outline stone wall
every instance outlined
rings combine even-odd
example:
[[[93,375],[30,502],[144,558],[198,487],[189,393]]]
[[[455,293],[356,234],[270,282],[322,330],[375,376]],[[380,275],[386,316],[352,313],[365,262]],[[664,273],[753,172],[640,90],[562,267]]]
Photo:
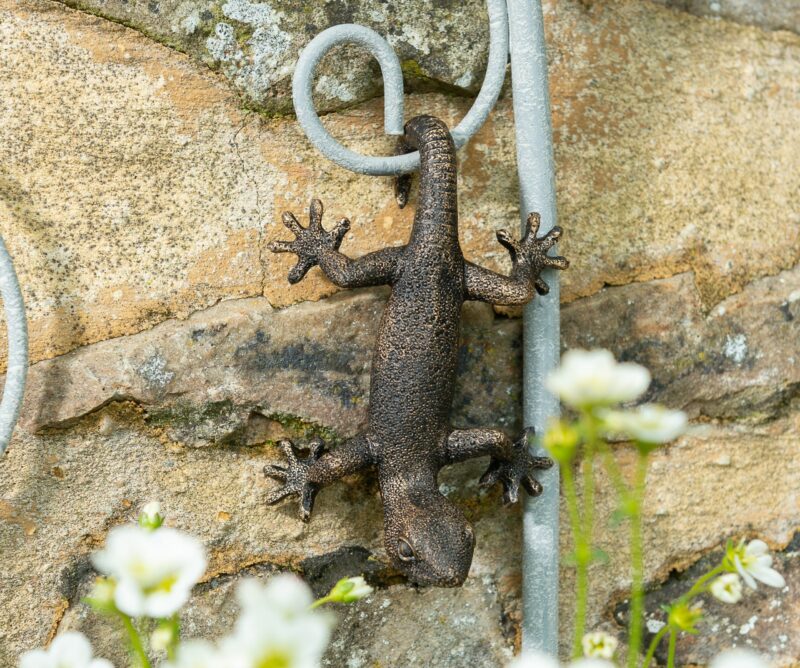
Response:
[[[386,293],[382,289],[339,292],[315,270],[294,288],[284,281],[291,258],[269,254],[265,245],[283,235],[279,212],[304,210],[312,194],[326,202],[329,221],[347,215],[354,223],[342,249],[353,256],[406,240],[414,210],[396,209],[389,179],[356,176],[332,166],[309,146],[289,112],[288,84],[298,49],[327,25],[355,20],[384,32],[401,54],[409,88],[407,116],[425,111],[455,123],[467,110],[485,68],[487,29],[481,0],[312,2],[228,0],[0,0],[0,230],[15,260],[28,307],[33,368],[20,425],[0,468],[0,666],[14,666],[18,652],[45,642],[61,629],[81,628],[109,658],[116,632],[79,603],[94,575],[87,558],[112,526],[129,521],[143,502],[160,499],[173,525],[201,535],[210,552],[210,569],[183,621],[188,635],[221,633],[235,612],[230,590],[238,578],[291,569],[322,591],[341,575],[366,572],[379,591],[342,614],[328,666],[499,666],[519,647],[520,514],[501,507],[498,491],[477,491],[483,461],[444,471],[441,483],[475,524],[478,545],[470,578],[460,590],[412,590],[384,563],[379,499],[375,480],[355,480],[322,491],[312,523],[303,525],[292,503],[265,508],[264,463],[278,459],[275,438],[322,435],[334,443],[359,431],[365,420],[371,345]],[[712,3],[550,0],[546,3],[560,221],[567,231],[561,250],[574,263],[563,279],[563,347],[605,347],[651,368],[655,379],[649,398],[688,411],[698,429],[653,458],[646,508],[647,571],[654,611],[678,578],[734,535],[759,536],[783,552],[779,562],[791,587],[800,585],[793,538],[800,525],[800,402],[800,41],[795,3],[746,1]],[[460,154],[461,238],[468,259],[507,271],[507,255],[494,239],[495,230],[515,225],[517,193],[510,95],[505,94],[485,127]],[[516,314],[470,303],[466,316],[454,423],[519,429],[521,324]],[[681,641],[681,665],[704,664],[717,645],[750,644],[783,666],[800,665],[800,610],[795,596],[759,590],[734,612],[712,606],[716,641]],[[365,57],[348,49],[325,59],[316,90],[330,131],[361,152],[386,152],[378,74]],[[622,635],[627,571],[615,562],[594,572],[591,623]],[[625,534],[608,528],[613,496],[600,480],[598,541],[614,558],[624,559]],[[571,571],[564,568],[563,624],[568,627]]]

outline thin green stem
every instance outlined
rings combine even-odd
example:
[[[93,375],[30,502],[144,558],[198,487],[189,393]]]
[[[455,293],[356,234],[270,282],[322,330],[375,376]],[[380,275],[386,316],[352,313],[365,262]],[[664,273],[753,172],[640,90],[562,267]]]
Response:
[[[705,591],[708,581],[726,570],[721,564],[699,578],[691,588],[677,600],[680,602],[687,603],[692,599]]]
[[[584,537],[583,524],[580,516],[577,496],[573,474],[570,464],[561,465],[561,471],[564,488],[564,493],[575,550],[576,572],[576,596],[575,619],[573,641],[573,658],[581,657],[581,643],[585,627],[588,591],[587,553],[586,542]]]
[[[667,664],[668,668],[674,668],[675,664],[676,645],[677,637],[677,633],[674,629],[670,633],[669,642],[668,657]]]
[[[176,612],[170,620],[171,628],[171,636],[170,641],[167,647],[167,656],[170,661],[176,661],[177,647],[180,640],[180,620]]]
[[[669,630],[669,626],[665,624],[657,633],[651,642],[642,665],[642,668],[648,668],[662,639]]]
[[[146,653],[140,636],[130,617],[124,613],[118,612],[129,638],[130,647],[134,658],[138,664],[139,668],[152,668]]]
[[[639,655],[642,639],[642,633],[644,606],[644,567],[642,521],[642,512],[648,460],[647,454],[640,451],[638,455],[633,489],[631,493],[632,502],[630,509],[631,531],[631,543],[630,547],[632,583],[629,628],[629,644],[627,660],[627,668],[635,668]]]
[[[325,596],[315,601],[309,606],[309,610],[315,609],[327,603],[331,600],[329,596]]]

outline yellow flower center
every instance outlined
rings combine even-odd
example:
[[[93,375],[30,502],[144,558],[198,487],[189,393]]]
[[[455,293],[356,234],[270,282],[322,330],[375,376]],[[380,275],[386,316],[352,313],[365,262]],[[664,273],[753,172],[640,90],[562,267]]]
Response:
[[[158,593],[162,593],[166,594],[170,593],[173,586],[178,582],[178,576],[173,574],[161,580],[155,584],[143,588],[144,595],[150,595]]]
[[[255,665],[255,668],[289,668],[292,664],[292,657],[288,654],[280,650],[273,650],[259,659]]]

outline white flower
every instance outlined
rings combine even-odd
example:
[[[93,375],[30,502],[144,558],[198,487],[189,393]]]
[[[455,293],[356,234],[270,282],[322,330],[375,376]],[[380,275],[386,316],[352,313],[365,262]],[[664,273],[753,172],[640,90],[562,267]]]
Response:
[[[559,668],[559,664],[556,659],[546,654],[539,652],[531,652],[529,651],[522,654],[514,659],[506,668]],[[569,668],[616,668],[613,663],[599,658],[583,658],[569,664]]]
[[[711,584],[709,588],[713,596],[722,602],[734,604],[739,602],[742,597],[742,584],[738,575],[734,573],[726,573],[716,578]]]
[[[736,569],[750,589],[757,589],[756,580],[772,587],[781,588],[786,584],[782,575],[771,567],[773,560],[765,542],[760,540],[753,540],[744,548],[742,543],[728,553]]]
[[[241,654],[226,652],[206,641],[200,640],[190,640],[179,644],[175,661],[168,661],[162,664],[160,668],[251,668],[252,664]]]
[[[618,639],[603,631],[597,631],[585,634],[582,640],[582,645],[584,656],[589,658],[612,659],[618,647]]]
[[[145,528],[153,530],[157,529],[163,525],[164,518],[161,514],[161,507],[159,503],[155,501],[147,503],[143,508],[138,518],[139,525]]]
[[[290,618],[308,613],[309,608],[314,601],[313,595],[309,587],[299,578],[293,575],[281,574],[271,578],[265,586],[253,578],[247,578],[239,583],[236,593],[237,599],[242,609],[242,614],[279,614],[285,617]]]
[[[239,585],[237,596],[243,608],[232,635],[222,641],[221,646],[225,653],[244,656],[248,666],[279,666],[287,668],[319,668],[322,656],[329,642],[332,625],[331,617],[323,612],[310,610],[313,597],[309,588],[298,578],[288,575],[280,575],[271,579],[265,587],[254,580],[246,580]]]
[[[638,441],[651,444],[666,443],[672,441],[685,432],[688,421],[687,416],[683,411],[671,410],[656,404],[644,404],[631,411],[605,411],[601,415],[607,429],[611,432],[623,434]]]
[[[545,386],[565,403],[577,408],[595,406],[610,405],[635,400],[643,394],[649,385],[651,378],[647,369],[635,363],[618,363],[608,350],[595,350],[589,351],[575,349],[567,351],[563,356],[560,367],[549,374],[545,381]]]
[[[769,668],[767,662],[755,653],[748,650],[737,649],[724,652],[720,654],[712,660],[709,668]]]
[[[559,668],[559,664],[556,659],[546,654],[538,652],[525,652],[514,659],[511,663],[507,665],[507,668]]]
[[[20,657],[20,668],[113,668],[112,664],[106,659],[93,658],[93,652],[89,641],[79,632],[70,631],[57,636],[51,644],[48,650],[39,649],[27,652]]]
[[[197,539],[174,529],[164,528],[152,531],[136,526],[128,525],[113,529],[109,534],[105,548],[92,556],[92,560],[96,568],[117,581],[113,599],[119,610],[133,617],[165,618],[171,615],[188,601],[191,589],[205,572],[206,559],[203,547]]]

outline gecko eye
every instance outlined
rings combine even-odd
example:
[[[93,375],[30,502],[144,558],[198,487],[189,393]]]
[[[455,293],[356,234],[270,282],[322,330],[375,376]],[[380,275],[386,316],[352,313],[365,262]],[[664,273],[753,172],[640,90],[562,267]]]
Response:
[[[415,557],[414,551],[409,542],[402,538],[400,538],[398,542],[397,549],[399,558],[404,561],[413,561]]]

